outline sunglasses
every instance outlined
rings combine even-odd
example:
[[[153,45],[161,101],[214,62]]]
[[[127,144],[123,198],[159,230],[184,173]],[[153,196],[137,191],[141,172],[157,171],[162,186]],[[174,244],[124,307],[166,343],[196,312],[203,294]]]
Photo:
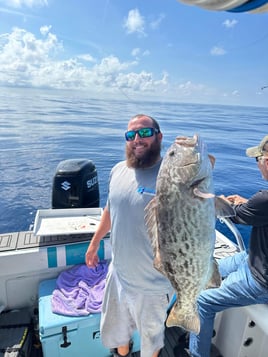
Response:
[[[136,130],[132,130],[128,131],[125,133],[125,137],[127,141],[132,141],[135,139],[136,135],[137,134],[138,134],[140,138],[146,138],[151,137],[155,134],[157,134],[161,131],[159,129],[155,128],[143,128]]]
[[[255,157],[256,162],[259,162],[261,160],[262,156],[257,156],[259,157]]]

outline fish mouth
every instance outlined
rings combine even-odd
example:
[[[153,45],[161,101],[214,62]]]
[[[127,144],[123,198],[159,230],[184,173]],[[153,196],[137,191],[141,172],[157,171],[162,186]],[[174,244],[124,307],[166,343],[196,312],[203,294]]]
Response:
[[[198,141],[198,135],[196,134],[195,133],[193,137],[180,136],[176,137],[175,142],[178,145],[190,147],[195,147]]]
[[[189,162],[182,166],[183,167],[187,167],[192,165],[196,165],[197,163],[197,161],[191,161],[193,162]]]

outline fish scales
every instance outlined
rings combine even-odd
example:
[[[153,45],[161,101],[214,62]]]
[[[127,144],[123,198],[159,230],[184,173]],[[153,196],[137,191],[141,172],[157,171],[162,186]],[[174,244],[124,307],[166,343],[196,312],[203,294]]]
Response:
[[[167,326],[180,326],[187,330],[199,333],[200,324],[196,306],[196,299],[201,290],[206,287],[215,267],[213,260],[213,253],[215,241],[215,205],[213,197],[214,189],[212,175],[212,167],[205,144],[197,134],[192,137],[177,137],[175,141],[167,151],[162,161],[156,183],[156,195],[145,208],[145,218],[154,253],[154,266],[169,279],[176,292],[176,301],[167,319]],[[217,272],[215,285],[219,285],[220,278]]]

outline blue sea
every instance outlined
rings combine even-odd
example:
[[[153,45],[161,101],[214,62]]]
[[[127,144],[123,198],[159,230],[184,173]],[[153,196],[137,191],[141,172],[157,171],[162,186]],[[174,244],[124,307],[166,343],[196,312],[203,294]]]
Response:
[[[260,189],[267,188],[267,183],[261,177],[254,159],[246,158],[245,151],[247,147],[256,145],[267,132],[268,108],[214,105],[188,104],[177,102],[172,103],[157,101],[137,101],[124,97],[120,99],[105,99],[89,97],[86,92],[60,91],[4,88],[0,90],[0,126],[1,130],[0,151],[0,182],[1,194],[0,217],[0,232],[3,233],[27,230],[34,220],[37,209],[51,208],[53,178],[58,164],[65,159],[88,159],[93,161],[97,170],[100,189],[100,205],[104,207],[107,196],[107,185],[109,173],[113,165],[124,158],[124,133],[129,119],[135,114],[144,113],[153,116],[159,121],[163,135],[163,155],[177,135],[192,135],[198,132],[207,143],[210,153],[216,157],[216,165],[214,171],[215,194],[239,194],[247,198]],[[249,227],[238,226],[247,245],[250,231]],[[233,238],[224,224],[217,222],[217,229]]]

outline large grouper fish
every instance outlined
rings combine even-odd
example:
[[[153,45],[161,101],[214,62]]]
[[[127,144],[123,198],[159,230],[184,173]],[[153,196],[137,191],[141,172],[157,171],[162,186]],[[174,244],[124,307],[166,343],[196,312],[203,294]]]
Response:
[[[215,230],[216,214],[214,189],[212,171],[215,159],[209,155],[205,144],[197,134],[192,137],[177,137],[175,141],[167,151],[162,161],[157,179],[155,196],[149,203],[145,209],[145,219],[154,254],[154,267],[169,279],[176,293],[176,300],[170,312],[166,322],[167,327],[178,326],[198,334],[200,330],[200,322],[196,306],[196,299],[203,288],[219,286],[221,281],[213,255],[216,236]],[[220,215],[231,216],[233,212],[232,207],[219,198],[219,205]]]

